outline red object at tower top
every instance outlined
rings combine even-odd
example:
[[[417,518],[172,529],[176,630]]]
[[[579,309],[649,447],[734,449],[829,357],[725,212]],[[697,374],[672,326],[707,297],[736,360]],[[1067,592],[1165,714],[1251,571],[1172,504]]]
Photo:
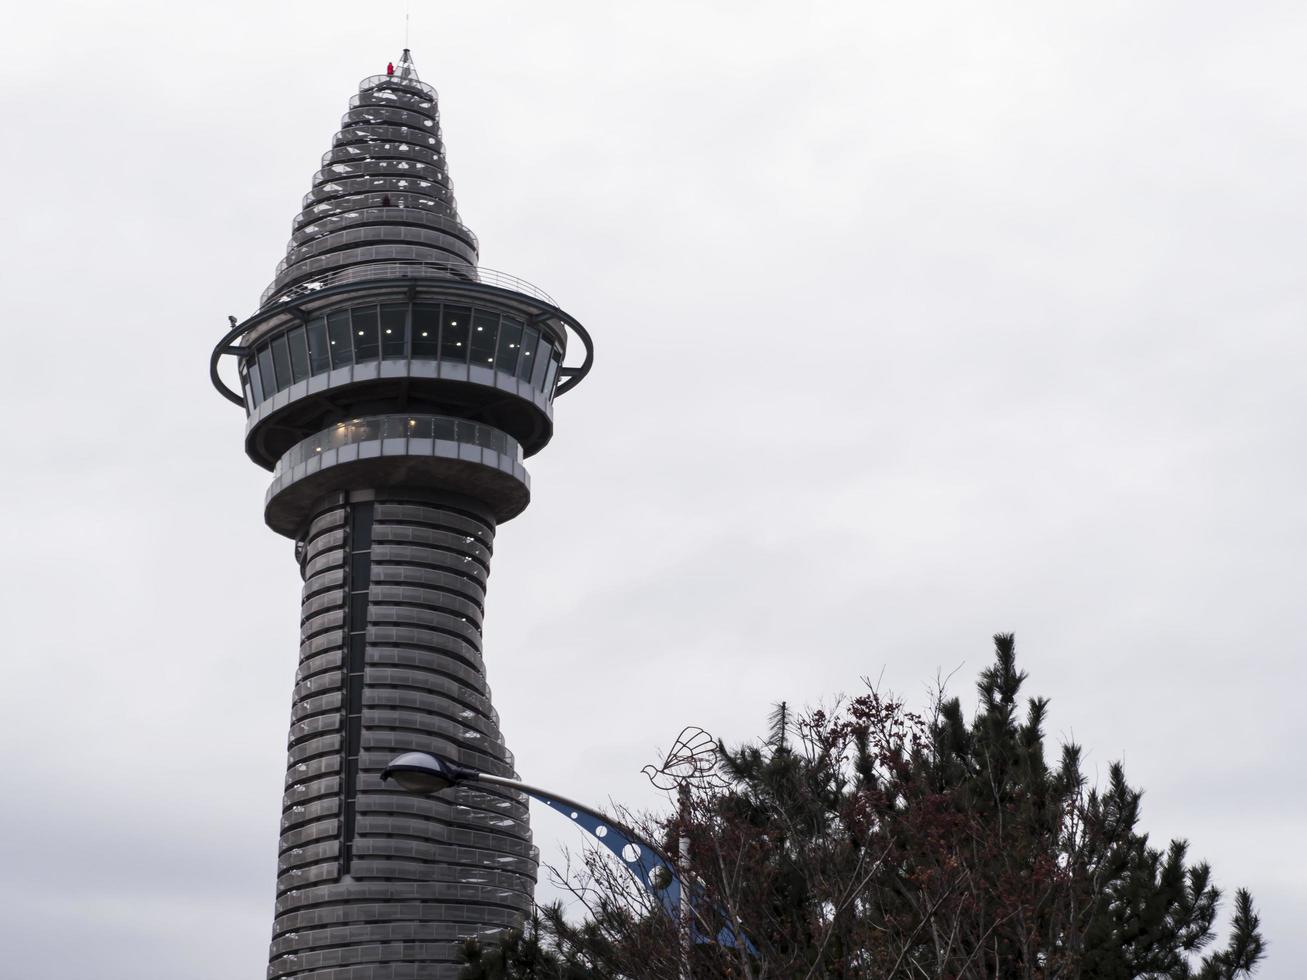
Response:
[[[388,62],[386,72],[388,76],[393,76],[395,70],[393,62]]]

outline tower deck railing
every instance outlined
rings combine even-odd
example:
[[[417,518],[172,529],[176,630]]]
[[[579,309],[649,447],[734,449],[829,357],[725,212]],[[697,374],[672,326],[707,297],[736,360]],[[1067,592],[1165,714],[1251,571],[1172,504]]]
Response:
[[[343,229],[378,224],[390,224],[402,226],[414,226],[423,225],[441,230],[467,241],[479,252],[479,239],[469,228],[456,218],[414,207],[379,206],[364,206],[338,213],[323,215],[294,230],[288,250],[288,254],[310,243],[315,239]]]
[[[435,440],[492,450],[518,463],[522,462],[524,455],[520,444],[509,435],[490,426],[463,419],[425,415],[401,416],[371,416],[340,423],[300,441],[280,457],[273,470],[273,480],[325,452],[369,441],[395,442],[402,448],[408,440]]]
[[[359,83],[359,91],[363,92],[376,87],[384,83],[400,86],[406,86],[425,93],[434,100],[438,98],[437,90],[432,86],[418,79],[414,73],[410,72],[405,75],[402,66],[393,75],[383,74],[368,76]]]
[[[348,267],[325,274],[280,290],[269,290],[263,297],[262,306],[291,301],[327,288],[367,281],[405,278],[455,280],[492,286],[524,294],[553,306],[558,306],[551,296],[535,285],[510,274],[482,267],[472,268],[466,264],[452,263],[385,262]]]

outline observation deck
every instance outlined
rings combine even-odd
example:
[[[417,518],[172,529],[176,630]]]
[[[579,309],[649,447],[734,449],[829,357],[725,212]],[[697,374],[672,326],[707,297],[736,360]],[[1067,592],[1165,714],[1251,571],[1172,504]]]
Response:
[[[517,276],[479,267],[479,241],[459,216],[446,161],[435,89],[419,79],[410,62],[402,62],[396,75],[372,75],[361,82],[294,221],[287,249],[254,314],[233,325],[212,352],[210,377],[223,396],[247,409],[245,452],[270,471],[293,446],[348,419],[391,412],[460,418],[497,429],[517,444],[524,459],[545,447],[553,433],[553,399],[575,387],[589,370],[594,356],[588,332],[545,291]],[[218,369],[224,354],[237,357],[238,387],[228,386]],[[568,364],[569,345],[580,343],[583,353]]]

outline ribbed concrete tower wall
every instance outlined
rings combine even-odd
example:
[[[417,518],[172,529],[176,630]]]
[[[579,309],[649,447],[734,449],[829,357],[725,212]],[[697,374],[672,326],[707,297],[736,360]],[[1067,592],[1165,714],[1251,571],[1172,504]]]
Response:
[[[426,490],[331,495],[320,503],[303,542],[302,644],[293,704],[270,977],[348,978],[455,977],[457,940],[467,935],[518,924],[531,903],[537,868],[523,803],[495,794],[464,791],[446,798],[418,798],[383,787],[375,774],[399,752],[434,749],[461,763],[500,775],[513,775],[512,757],[504,746],[481,658],[481,627],[495,524],[471,501],[435,503]]]
[[[521,924],[531,905],[537,867],[524,798],[461,787],[428,799],[412,796],[378,778],[390,759],[407,751],[433,752],[495,775],[516,777],[491,699],[481,652],[486,585],[497,526],[523,512],[531,496],[524,461],[552,438],[554,397],[579,383],[591,365],[589,334],[545,293],[511,276],[478,267],[478,241],[459,218],[448,175],[434,89],[420,80],[406,52],[396,72],[363,80],[293,222],[291,242],[255,314],[233,326],[212,353],[210,375],[221,393],[246,411],[245,452],[271,473],[264,520],[294,542],[304,581],[299,660],[294,686],[269,977],[303,980],[393,980],[456,977],[459,941]],[[226,387],[218,368],[223,354],[237,358],[241,393]],[[569,337],[581,337],[587,351],[581,365],[565,367]]]

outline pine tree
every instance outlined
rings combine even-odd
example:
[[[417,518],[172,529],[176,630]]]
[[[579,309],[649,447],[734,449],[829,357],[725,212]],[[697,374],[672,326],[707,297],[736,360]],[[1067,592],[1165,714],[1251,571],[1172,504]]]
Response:
[[[758,955],[702,942],[693,951],[695,978],[954,978],[960,980],[1234,980],[1251,974],[1266,952],[1249,893],[1238,890],[1226,944],[1211,952],[1221,897],[1208,864],[1189,862],[1187,842],[1177,839],[1159,850],[1139,828],[1142,795],[1114,763],[1102,788],[1087,785],[1078,745],[1065,745],[1052,768],[1045,757],[1046,699],[1020,697],[1027,678],[1018,668],[1013,637],[995,636],[994,660],[978,677],[978,706],[969,722],[958,698],[939,699],[927,717],[872,689],[837,708],[798,715],[783,701],[770,718],[767,736],[755,744],[720,750],[727,786],[693,794],[689,873],[704,889],[696,907],[707,935],[733,920],[743,925]],[[675,929],[657,907],[633,895],[620,870],[593,856],[575,889],[587,898],[588,918],[569,924],[557,908],[545,910],[527,933],[469,955],[468,980],[536,978],[660,980],[679,973]],[[647,832],[670,840],[681,824],[671,815],[650,821]]]

